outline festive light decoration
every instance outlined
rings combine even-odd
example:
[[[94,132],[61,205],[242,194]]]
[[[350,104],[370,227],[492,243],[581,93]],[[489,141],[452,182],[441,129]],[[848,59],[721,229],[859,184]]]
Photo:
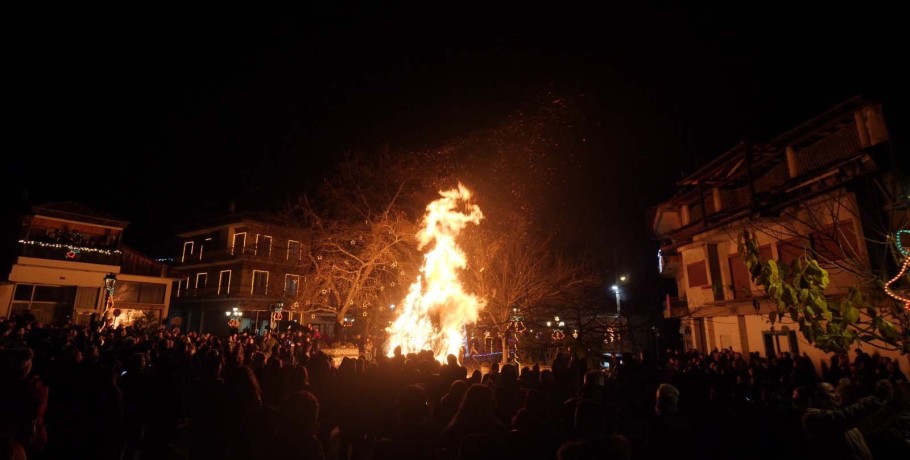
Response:
[[[512,321],[509,327],[510,329],[514,329],[515,332],[520,334],[521,333],[525,332],[527,329],[523,322],[520,320],[516,321]]]
[[[890,286],[902,278],[910,267],[910,257],[905,257],[902,267],[898,274],[895,276],[884,285],[884,292],[890,297],[903,303],[904,308],[910,311],[910,298],[903,297],[893,292],[890,288]]]
[[[903,245],[902,240],[903,235],[907,235],[908,239],[910,239],[910,229],[903,229],[895,232],[895,244],[899,252],[905,257],[910,257],[910,249],[906,246]]]
[[[564,339],[565,335],[563,331],[558,329],[553,332],[552,337],[554,340],[559,341]]]
[[[117,250],[111,250],[87,247],[81,247],[63,244],[53,243],[49,243],[31,240],[19,240],[20,244],[32,245],[40,247],[51,248],[67,248],[71,252],[79,253],[82,252],[89,252],[107,255],[115,254],[119,254],[123,251]]]

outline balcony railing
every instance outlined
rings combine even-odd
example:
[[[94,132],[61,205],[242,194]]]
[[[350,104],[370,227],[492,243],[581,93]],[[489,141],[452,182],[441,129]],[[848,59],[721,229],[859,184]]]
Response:
[[[665,302],[664,318],[681,318],[689,315],[688,300],[667,296]]]
[[[207,263],[234,260],[250,260],[277,263],[290,263],[287,257],[287,249],[272,248],[271,252],[264,250],[258,254],[254,248],[248,247],[247,248],[227,249],[203,249],[202,253],[187,254],[174,260],[174,266],[182,266],[193,265],[201,263]]]
[[[853,156],[861,147],[858,134],[854,125],[850,124],[841,129],[837,132],[798,152],[798,176],[817,169],[818,169]]]
[[[122,259],[122,253],[119,249],[111,248],[87,247],[72,246],[54,243],[48,243],[31,240],[20,240],[20,256],[54,260],[120,266]]]
[[[245,298],[261,298],[265,297],[274,298],[280,298],[285,297],[286,292],[282,289],[277,289],[258,287],[254,287],[250,285],[243,285],[241,286],[232,286],[228,289],[224,287],[214,287],[182,289],[177,294],[177,298],[216,299]]]

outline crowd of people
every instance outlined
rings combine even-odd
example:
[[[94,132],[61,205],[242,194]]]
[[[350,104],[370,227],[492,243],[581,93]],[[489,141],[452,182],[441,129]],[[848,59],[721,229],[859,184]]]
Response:
[[[608,369],[589,369],[583,351],[567,349],[550,362],[524,366],[506,364],[470,370],[452,356],[440,364],[429,352],[344,358],[339,364],[308,340],[308,332],[218,336],[177,330],[141,331],[128,328],[96,330],[73,325],[57,327],[16,319],[0,320],[0,354],[3,372],[0,393],[0,459],[327,459],[331,460],[390,459],[605,459],[910,458],[910,402],[906,378],[895,361],[858,349],[849,356],[835,355],[818,370],[806,356],[742,354],[730,350],[662,352],[660,362],[641,356],[626,356]]]

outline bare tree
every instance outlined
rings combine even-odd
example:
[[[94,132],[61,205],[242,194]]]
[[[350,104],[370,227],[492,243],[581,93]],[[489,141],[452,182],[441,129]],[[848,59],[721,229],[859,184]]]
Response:
[[[350,309],[356,307],[362,309],[368,324],[376,313],[402,298],[406,284],[417,269],[420,260],[415,241],[420,204],[433,177],[421,174],[426,172],[414,157],[384,153],[370,159],[351,155],[338,165],[334,175],[324,181],[318,207],[305,197],[287,206],[283,213],[286,219],[302,222],[308,233],[308,244],[304,257],[310,273],[300,291],[299,303],[305,305],[322,305],[336,310],[338,323],[343,322]]]
[[[571,305],[578,300],[578,295],[587,288],[598,283],[596,278],[582,266],[553,256],[546,241],[533,240],[529,237],[487,230],[477,229],[466,244],[471,262],[465,275],[465,284],[471,292],[486,300],[486,305],[482,313],[482,323],[499,331],[503,351],[502,362],[506,363],[508,359],[508,338],[514,317],[521,316],[531,323],[542,323],[542,319]]]

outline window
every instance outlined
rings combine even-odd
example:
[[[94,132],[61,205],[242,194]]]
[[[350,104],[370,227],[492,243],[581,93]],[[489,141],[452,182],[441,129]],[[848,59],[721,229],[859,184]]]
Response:
[[[753,290],[750,273],[742,258],[739,254],[734,254],[729,257],[729,264],[732,281],[733,298],[737,300],[751,298]],[[771,244],[758,247],[763,262],[772,259],[772,253]]]
[[[285,292],[286,296],[292,297],[296,297],[298,292],[299,280],[299,276],[291,274],[286,274],[285,283]]]
[[[185,291],[189,288],[189,279],[188,277],[177,281],[176,286],[176,297],[181,297]]]
[[[822,230],[810,233],[813,248],[820,263],[829,263],[856,257],[858,252],[857,241],[857,236],[853,224],[853,220],[845,220],[829,226]]]
[[[270,257],[271,249],[272,237],[270,236],[257,234],[256,255],[267,257]]]
[[[789,331],[763,331],[763,339],[766,357],[777,356],[783,352],[788,352],[792,355],[799,355],[799,350],[797,337],[795,331],[787,330]]]
[[[204,240],[200,245],[199,257],[199,261],[203,259],[203,254],[205,247],[207,244],[211,244],[212,238],[208,237],[204,239]]]
[[[739,254],[729,256],[729,264],[732,281],[733,298],[737,300],[751,298],[752,296],[751,277],[747,267]]]
[[[231,270],[222,270],[219,274],[218,294],[223,294],[221,293],[230,294],[231,273],[232,274]]]
[[[197,273],[196,277],[196,281],[195,288],[198,289],[203,289],[206,287],[207,281],[207,273],[202,272],[204,273]]]
[[[232,250],[231,255],[239,254],[243,254],[245,251],[245,245],[246,233],[244,232],[234,234]]]
[[[118,303],[123,302],[134,303],[138,303],[139,297],[140,283],[135,281],[129,281],[119,280],[115,287],[114,294],[114,300]]]
[[[701,261],[689,264],[687,265],[688,287],[700,287],[709,285],[708,281],[706,261],[702,260]]]
[[[267,295],[268,274],[269,275],[268,271],[253,270],[253,281],[251,290],[251,294],[260,295]]]
[[[100,288],[86,287],[78,287],[77,289],[75,303],[75,308],[86,309],[95,309],[98,304],[98,297],[101,290]]]
[[[759,247],[759,253],[763,261],[773,260],[773,256],[771,244],[767,244]]]
[[[30,301],[32,298],[32,294],[34,289],[34,285],[22,284],[17,284],[14,295],[14,300],[25,301]]]
[[[188,255],[192,255],[193,253],[194,247],[194,243],[191,241],[186,241],[188,242],[184,242],[183,249],[182,257],[181,258],[181,262],[185,261]]]
[[[717,244],[707,244],[708,262],[708,267],[710,271],[713,291],[715,301],[724,300],[725,294],[722,284],[722,278]]]
[[[152,304],[163,304],[165,299],[166,285],[159,283],[140,283],[139,292],[139,303]]]
[[[72,301],[75,294],[75,287],[57,286],[46,286],[38,285],[35,289],[33,301],[38,302],[68,303]]]
[[[164,304],[166,289],[166,284],[156,283],[143,283],[136,281],[121,281],[117,283],[114,293],[115,302],[155,304]]]
[[[288,243],[287,260],[300,260],[300,242],[295,240],[289,240]]]
[[[792,262],[805,254],[805,249],[804,242],[799,238],[789,238],[791,239],[784,240],[778,243],[778,247],[779,261],[788,267]]]

